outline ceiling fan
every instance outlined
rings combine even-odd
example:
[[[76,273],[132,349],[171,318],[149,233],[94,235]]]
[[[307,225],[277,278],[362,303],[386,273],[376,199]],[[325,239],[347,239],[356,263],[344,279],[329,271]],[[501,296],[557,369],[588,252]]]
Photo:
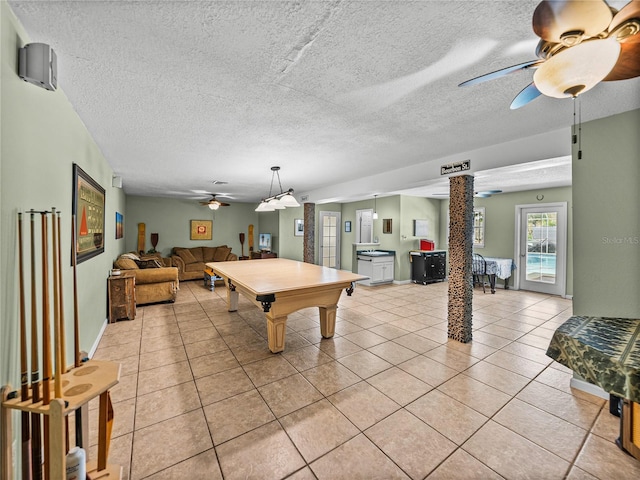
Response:
[[[209,200],[204,202],[200,202],[202,206],[203,205],[208,206],[210,209],[215,210],[222,206],[227,206],[231,205],[229,203],[221,202],[215,198],[217,194],[208,194],[212,196],[213,197]]]
[[[603,0],[543,0],[535,9],[532,21],[533,30],[540,38],[536,51],[538,59],[515,65],[465,81],[458,86],[469,86],[495,79],[520,70],[535,69],[532,82],[517,95],[509,107],[513,110],[522,107],[541,95],[557,98],[576,97],[592,88],[601,81],[624,80],[640,76],[640,0],[633,0],[618,11],[610,6]]]

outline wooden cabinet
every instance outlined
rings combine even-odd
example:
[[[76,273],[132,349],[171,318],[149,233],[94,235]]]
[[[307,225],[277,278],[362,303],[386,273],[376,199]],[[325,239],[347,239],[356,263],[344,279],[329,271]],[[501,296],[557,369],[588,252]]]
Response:
[[[135,275],[131,272],[121,271],[121,275],[112,275],[108,278],[109,324],[121,319],[127,319],[131,320],[135,319],[136,311],[135,286]]]

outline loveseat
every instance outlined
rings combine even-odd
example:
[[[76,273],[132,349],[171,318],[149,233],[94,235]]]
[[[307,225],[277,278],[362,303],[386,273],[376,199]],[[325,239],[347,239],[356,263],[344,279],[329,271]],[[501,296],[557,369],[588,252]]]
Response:
[[[215,247],[193,247],[189,248],[181,247],[173,247],[172,252],[171,261],[173,266],[177,267],[180,281],[192,280],[196,279],[203,280],[204,274],[205,263],[224,261],[234,261],[238,260],[237,254],[231,253],[231,247],[223,245]]]
[[[128,253],[119,256],[113,264],[114,268],[122,270],[133,271],[135,275],[135,287],[136,305],[143,305],[147,304],[167,301],[171,302],[175,301],[179,284],[178,269],[170,265],[170,259],[162,259],[160,255],[144,256],[141,257],[132,253]]]

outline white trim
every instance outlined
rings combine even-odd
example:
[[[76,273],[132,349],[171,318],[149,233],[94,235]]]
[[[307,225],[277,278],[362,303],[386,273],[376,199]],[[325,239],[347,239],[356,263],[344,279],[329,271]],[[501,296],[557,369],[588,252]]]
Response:
[[[600,387],[599,387],[580,378],[576,378],[575,375],[570,381],[570,387],[590,394],[604,399],[609,401],[610,395]]]
[[[520,272],[522,267],[521,262],[522,259],[520,250],[521,240],[521,232],[522,210],[530,208],[555,208],[560,209],[563,217],[562,230],[558,230],[558,242],[561,235],[564,246],[564,256],[563,260],[558,268],[558,277],[562,276],[561,292],[557,294],[566,299],[568,250],[568,202],[549,202],[551,203],[525,204],[515,205],[514,260],[517,268],[514,277],[514,290],[520,290]]]
[[[105,319],[101,328],[101,329],[98,334],[95,341],[87,355],[88,358],[91,359],[95,353],[98,347],[100,341],[106,329],[108,323],[108,319],[106,317]]]

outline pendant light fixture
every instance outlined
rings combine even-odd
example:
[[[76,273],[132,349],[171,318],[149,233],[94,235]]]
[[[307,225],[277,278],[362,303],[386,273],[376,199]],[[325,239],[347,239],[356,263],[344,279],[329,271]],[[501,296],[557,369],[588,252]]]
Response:
[[[377,208],[377,195],[374,195],[374,210],[372,218],[375,220],[378,219]]]
[[[291,188],[283,192],[279,174],[280,167],[278,166],[271,167],[272,175],[271,185],[270,187],[269,196],[261,201],[261,202],[255,210],[257,212],[262,212],[273,211],[287,208],[288,207],[299,207],[300,205],[293,195],[295,189]],[[278,184],[280,188],[280,193],[273,195],[272,194],[274,179],[277,174]]]

